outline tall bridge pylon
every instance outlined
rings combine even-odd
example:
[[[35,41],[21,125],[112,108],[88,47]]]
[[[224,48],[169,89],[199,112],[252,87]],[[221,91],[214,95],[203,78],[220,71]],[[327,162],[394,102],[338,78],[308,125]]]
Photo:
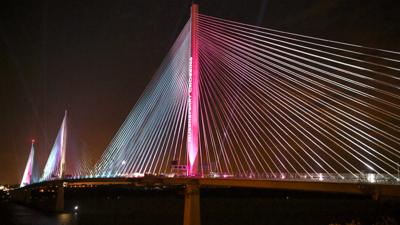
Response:
[[[200,96],[199,87],[200,72],[199,74],[198,41],[198,5],[193,3],[191,10],[191,53],[189,69],[189,79],[188,112],[188,120],[187,143],[187,153],[188,157],[187,164],[187,174],[190,176],[194,176],[198,175],[198,157],[197,159],[199,148],[198,144],[199,142],[199,100]]]
[[[65,172],[65,161],[67,142],[67,111],[66,111],[60,128],[49,156],[44,169],[43,174],[40,180],[43,181],[56,179],[60,179],[64,178]]]
[[[30,153],[27,161],[23,176],[20,186],[21,187],[23,187],[30,184],[38,182],[39,178],[39,170],[37,162],[35,150],[34,146],[35,140],[33,139],[32,141]]]

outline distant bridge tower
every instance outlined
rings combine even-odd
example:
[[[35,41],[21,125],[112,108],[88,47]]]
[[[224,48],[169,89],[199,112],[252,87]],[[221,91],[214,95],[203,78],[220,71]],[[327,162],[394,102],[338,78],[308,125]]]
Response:
[[[61,179],[64,177],[65,171],[65,160],[67,140],[67,111],[65,111],[65,115],[53,146],[48,159],[45,166],[43,174],[41,178],[42,182],[44,180]]]
[[[198,175],[198,157],[199,121],[199,71],[198,48],[198,39],[197,35],[198,29],[198,5],[193,3],[191,10],[191,56],[189,66],[189,79],[188,114],[188,121],[187,144],[187,176],[194,176]]]
[[[34,146],[35,140],[32,140],[32,143],[30,152],[25,169],[22,180],[20,186],[21,187],[23,187],[30,184],[38,182],[39,178],[39,174],[37,162],[35,152]]]

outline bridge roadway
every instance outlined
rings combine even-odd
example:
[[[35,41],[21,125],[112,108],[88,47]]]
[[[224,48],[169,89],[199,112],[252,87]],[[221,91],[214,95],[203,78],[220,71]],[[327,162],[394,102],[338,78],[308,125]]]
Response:
[[[375,198],[382,196],[391,197],[400,197],[400,183],[382,183],[360,182],[353,181],[349,182],[339,181],[300,180],[270,179],[254,179],[232,178],[214,178],[192,177],[173,177],[175,178],[152,176],[144,176],[146,177],[128,178],[123,177],[111,178],[89,178],[71,179],[47,181],[30,185],[24,188],[32,189],[45,188],[51,186],[66,186],[70,187],[79,186],[88,186],[115,185],[154,186],[161,185],[165,186],[174,185],[195,185],[200,187],[233,187],[254,188],[305,191],[310,191],[336,193],[344,193],[353,194],[370,195]]]

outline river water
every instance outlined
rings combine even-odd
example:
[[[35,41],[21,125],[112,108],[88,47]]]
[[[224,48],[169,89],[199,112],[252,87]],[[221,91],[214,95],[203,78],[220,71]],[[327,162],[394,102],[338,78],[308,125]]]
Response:
[[[359,196],[315,193],[291,192],[250,189],[208,189],[201,191],[201,219],[203,225],[228,225],[303,224],[307,225],[330,224],[352,224],[400,224],[400,199],[384,199],[377,201],[367,196]],[[179,190],[168,191],[158,190],[119,190],[85,190],[66,192],[65,213],[53,213],[37,210],[10,202],[0,202],[0,225],[105,225],[109,224],[118,225],[173,225],[182,224],[183,216],[183,192]]]

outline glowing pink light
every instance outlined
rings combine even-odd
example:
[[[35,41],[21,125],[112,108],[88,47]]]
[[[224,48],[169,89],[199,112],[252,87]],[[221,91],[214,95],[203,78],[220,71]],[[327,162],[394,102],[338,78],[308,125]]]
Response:
[[[198,117],[199,111],[198,107],[199,103],[199,73],[198,50],[197,32],[198,30],[198,6],[195,4],[192,5],[191,24],[191,56],[189,72],[189,97],[188,102],[189,108],[188,123],[189,121],[187,147],[189,163],[188,164],[188,170],[187,172],[189,176],[193,176],[197,175],[198,168],[197,161],[198,149],[199,121]]]

